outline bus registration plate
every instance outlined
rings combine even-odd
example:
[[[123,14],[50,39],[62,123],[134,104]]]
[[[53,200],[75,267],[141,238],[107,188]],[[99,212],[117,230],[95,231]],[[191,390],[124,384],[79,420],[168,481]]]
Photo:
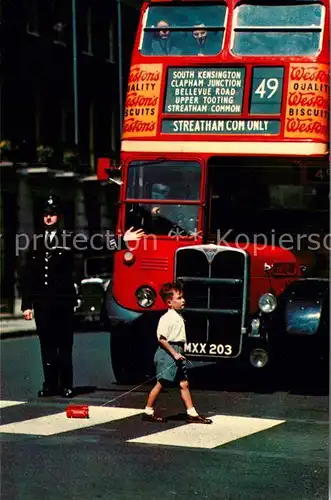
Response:
[[[190,343],[186,343],[184,349],[185,354],[205,355],[212,356],[231,356],[233,351],[232,345],[226,344],[219,344],[197,343],[194,342]]]

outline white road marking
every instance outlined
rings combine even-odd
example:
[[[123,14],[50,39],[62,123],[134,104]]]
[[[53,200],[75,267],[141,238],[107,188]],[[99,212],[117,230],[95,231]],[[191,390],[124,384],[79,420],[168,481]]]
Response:
[[[78,418],[67,418],[66,412],[59,413],[13,423],[2,425],[0,427],[0,432],[15,434],[49,436],[79,429],[86,428],[105,423],[127,418],[143,413],[144,410],[139,409],[116,407],[107,407],[89,406],[89,414],[90,418],[86,419]]]
[[[175,428],[158,432],[137,438],[128,440],[128,442],[187,447],[211,449],[241,438],[263,431],[286,422],[285,420],[279,420],[231,416],[217,415],[210,418],[213,420],[213,424],[188,424]]]
[[[11,401],[1,400],[0,403],[0,409],[13,406],[19,405],[26,404],[26,402],[18,401]]]
[[[271,428],[283,424],[286,420],[267,419],[221,415],[211,417],[213,421],[212,425],[196,424],[185,424],[175,428],[162,430],[148,435],[128,440],[127,442],[134,443],[177,446],[184,447],[212,449],[233,441]],[[0,432],[11,434],[17,434],[43,436],[49,436],[91,427],[132,417],[143,413],[143,409],[112,407],[89,406],[89,419],[73,418],[67,418],[65,411],[63,412],[26,420],[0,425]],[[4,408],[27,403],[22,401],[0,401],[0,408]]]

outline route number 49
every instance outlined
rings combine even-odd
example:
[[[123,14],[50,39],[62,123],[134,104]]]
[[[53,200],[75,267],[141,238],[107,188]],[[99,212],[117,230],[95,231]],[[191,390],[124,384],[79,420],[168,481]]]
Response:
[[[264,99],[266,93],[268,93],[267,97],[265,98],[270,99],[276,92],[279,86],[279,80],[276,78],[270,78],[268,79],[264,78],[261,82],[257,89],[256,89],[254,93],[259,95],[261,99]]]
[[[316,172],[315,177],[316,178],[320,180],[329,179],[330,175],[330,169],[325,169],[321,168]]]

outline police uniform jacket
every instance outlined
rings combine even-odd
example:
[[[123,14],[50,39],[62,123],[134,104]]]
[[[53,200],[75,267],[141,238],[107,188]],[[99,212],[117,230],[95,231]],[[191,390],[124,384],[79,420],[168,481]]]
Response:
[[[69,307],[73,307],[76,301],[76,293],[73,276],[74,264],[73,253],[67,232],[66,238],[63,238],[63,232],[57,231],[55,236],[50,245],[45,245],[45,235],[31,242],[30,244],[26,266],[23,278],[22,295],[22,311],[29,309],[33,309],[36,303],[44,303],[49,301],[66,303]]]

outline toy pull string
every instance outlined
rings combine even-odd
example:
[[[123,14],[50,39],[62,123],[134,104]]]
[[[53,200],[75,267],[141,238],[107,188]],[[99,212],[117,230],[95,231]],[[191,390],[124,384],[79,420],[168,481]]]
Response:
[[[148,379],[141,384],[138,385],[120,395],[113,399],[108,401],[101,405],[101,407],[114,402],[121,398],[122,397],[129,394],[139,388],[143,386],[149,382],[157,378],[154,375],[152,378]],[[176,363],[177,362],[175,362],[166,369],[159,374],[161,375],[171,369]]]
[[[154,376],[149,379],[127,391],[122,394],[111,400],[107,401],[101,405],[100,406],[102,407],[114,402],[123,397],[126,395],[127,395],[139,388],[143,386],[149,382],[157,378]],[[166,369],[159,374],[161,375],[169,370],[175,365],[178,363],[176,361]],[[190,364],[193,368],[194,367],[193,363],[189,360],[187,360]]]

